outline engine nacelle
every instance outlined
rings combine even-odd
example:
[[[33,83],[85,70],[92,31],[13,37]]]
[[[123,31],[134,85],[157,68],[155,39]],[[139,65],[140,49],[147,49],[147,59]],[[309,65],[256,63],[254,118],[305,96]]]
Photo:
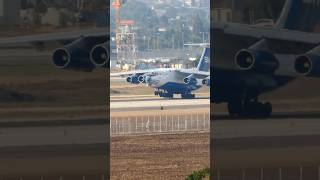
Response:
[[[79,39],[68,45],[63,48],[60,48],[54,51],[52,58],[53,64],[59,68],[64,69],[80,70],[85,71],[92,71],[94,67],[89,58],[89,54],[86,48],[86,47],[85,43],[83,39]]]
[[[279,67],[279,63],[275,56],[271,53],[262,51],[247,49],[243,49],[238,52],[235,56],[235,65],[241,70],[248,71],[252,71],[268,73],[272,73]]]
[[[110,57],[109,48],[109,43],[105,42],[106,43],[100,44],[95,46],[90,53],[90,59],[93,64],[98,67],[105,67],[105,68],[109,67],[109,61]]]
[[[140,75],[138,78],[138,81],[141,83],[146,83],[146,77],[144,75]]]
[[[210,77],[208,77],[204,79],[203,78],[202,83],[203,85],[210,86]]]
[[[83,71],[92,71],[95,67],[95,66],[90,60],[90,52],[93,47],[98,43],[101,43],[106,40],[96,37],[82,37],[78,39],[62,48],[55,50],[52,56],[52,61],[55,66],[62,69],[80,70]]]
[[[295,71],[299,74],[305,76],[309,76],[320,77],[320,55],[315,54],[311,53],[306,53],[308,54],[301,55],[296,58],[294,65]]]
[[[193,77],[195,76],[192,75],[190,75],[185,78],[183,80],[184,83],[190,85],[196,85],[197,83],[197,79]]]
[[[136,75],[128,76],[126,80],[126,81],[133,84],[139,84],[140,83],[138,79],[139,76],[135,74]]]

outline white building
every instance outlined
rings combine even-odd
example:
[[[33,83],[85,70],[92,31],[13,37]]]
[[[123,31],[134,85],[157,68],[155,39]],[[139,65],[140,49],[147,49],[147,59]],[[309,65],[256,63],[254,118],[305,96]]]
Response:
[[[5,26],[19,25],[20,17],[21,2],[18,0],[0,0],[0,25],[2,26],[6,25]]]

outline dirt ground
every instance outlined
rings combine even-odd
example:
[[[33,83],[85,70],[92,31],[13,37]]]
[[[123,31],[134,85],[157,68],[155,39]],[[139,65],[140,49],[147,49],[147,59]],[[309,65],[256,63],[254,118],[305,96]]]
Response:
[[[179,179],[183,179],[194,171],[209,167],[209,133],[188,133],[190,134],[161,135],[136,136],[122,137],[111,137],[111,179],[115,180],[126,179],[148,180],[153,179],[171,179],[175,180]]]
[[[59,69],[53,66],[49,56],[39,57],[27,56],[23,58],[19,58],[20,54],[32,52],[29,50],[25,49],[16,57],[0,57],[0,119],[11,118],[35,118],[48,117],[57,118],[62,117],[105,116],[106,114],[106,103],[108,99],[107,82],[107,77],[108,71],[105,69],[98,69],[92,72],[78,72]]]

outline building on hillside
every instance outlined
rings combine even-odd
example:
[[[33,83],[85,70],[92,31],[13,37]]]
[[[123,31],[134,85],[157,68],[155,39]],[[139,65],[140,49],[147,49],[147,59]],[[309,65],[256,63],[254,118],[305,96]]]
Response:
[[[232,10],[229,8],[216,8],[211,12],[212,16],[213,22],[228,22],[232,21]]]
[[[20,16],[21,2],[18,0],[0,0],[0,26],[10,26],[19,25],[20,21]]]
[[[196,67],[194,63],[194,62],[184,59],[172,59],[171,61],[170,59],[169,65],[171,68],[178,69],[183,69],[181,68],[189,69],[194,68]]]

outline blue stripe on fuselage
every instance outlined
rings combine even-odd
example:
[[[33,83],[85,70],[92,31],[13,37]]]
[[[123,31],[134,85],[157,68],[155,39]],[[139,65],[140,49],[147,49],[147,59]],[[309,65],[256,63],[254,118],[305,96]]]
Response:
[[[182,83],[169,82],[158,88],[158,89],[162,89],[167,91],[167,92],[175,94],[179,94],[190,93],[190,92],[198,89],[202,86],[194,85],[189,85]]]

